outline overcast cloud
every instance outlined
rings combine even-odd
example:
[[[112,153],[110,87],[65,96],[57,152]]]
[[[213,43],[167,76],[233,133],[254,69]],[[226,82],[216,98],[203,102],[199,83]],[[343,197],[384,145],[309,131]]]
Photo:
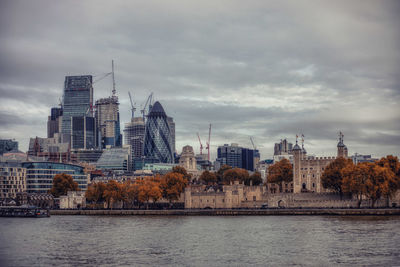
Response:
[[[294,142],[295,135],[303,133],[306,137],[305,146],[309,153],[328,156],[336,154],[337,135],[339,130],[343,131],[350,154],[357,152],[379,157],[389,154],[399,155],[400,143],[400,1],[0,1],[0,138],[14,138],[19,141],[21,150],[27,150],[29,137],[46,137],[46,123],[51,107],[57,106],[63,90],[64,76],[90,74],[99,77],[111,70],[111,59],[115,60],[115,72],[122,125],[130,120],[129,91],[133,94],[138,111],[151,91],[176,123],[177,150],[190,143],[198,153],[197,131],[205,141],[208,133],[208,124],[212,123],[212,146],[214,155],[218,145],[234,142],[251,148],[249,136],[253,136],[263,159],[272,157],[274,143],[285,137]],[[111,80],[107,78],[95,84],[95,99],[108,96],[111,90]]]

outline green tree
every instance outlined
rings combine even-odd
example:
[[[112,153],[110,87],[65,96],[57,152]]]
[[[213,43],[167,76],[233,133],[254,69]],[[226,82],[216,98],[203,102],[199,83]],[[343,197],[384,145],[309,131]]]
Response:
[[[54,175],[52,187],[50,193],[56,198],[60,197],[62,195],[67,195],[68,190],[69,191],[79,191],[78,183],[73,180],[72,176],[69,175],[64,173]]]
[[[215,184],[217,182],[217,178],[215,174],[216,173],[210,172],[206,170],[207,171],[204,171],[201,175],[199,179],[205,183],[206,184]]]
[[[343,175],[342,174],[342,169],[349,165],[352,165],[353,163],[351,159],[346,159],[342,157],[339,157],[326,166],[326,167],[321,177],[321,181],[322,185],[324,188],[333,190],[333,191],[338,193],[342,196],[343,193],[342,188]]]
[[[293,181],[293,167],[289,160],[285,159],[285,158],[268,167],[268,171],[267,182],[270,183],[278,184],[280,192],[283,192],[282,185],[283,182],[288,183]]]

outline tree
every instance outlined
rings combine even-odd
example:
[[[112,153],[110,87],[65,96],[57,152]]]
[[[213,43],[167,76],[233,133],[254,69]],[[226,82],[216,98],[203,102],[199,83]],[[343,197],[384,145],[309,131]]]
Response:
[[[161,180],[160,187],[162,192],[162,196],[170,201],[179,199],[180,195],[184,190],[188,182],[183,176],[183,175],[179,173],[169,172],[161,178]]]
[[[172,172],[175,173],[177,173],[182,174],[184,179],[185,179],[189,182],[191,181],[192,175],[187,173],[186,169],[183,167],[179,166],[175,166],[172,168]]]
[[[342,157],[339,157],[326,166],[326,167],[321,177],[321,182],[323,187],[329,189],[333,190],[333,191],[338,193],[342,196],[343,193],[342,188],[342,184],[343,178],[342,173],[342,169],[349,165],[352,165],[353,163],[351,159],[346,159]]]
[[[250,176],[248,180],[245,181],[245,185],[250,185],[250,181],[251,182],[253,186],[254,185],[256,186],[262,184],[263,181],[261,176],[260,172],[257,171],[255,172]]]
[[[69,175],[64,173],[62,173],[54,176],[52,187],[50,191],[51,194],[56,198],[60,197],[62,195],[67,195],[68,190],[69,191],[79,191],[78,183],[73,180],[72,176]]]
[[[382,158],[378,161],[377,160],[376,164],[382,167],[385,167],[391,170],[394,174],[395,183],[391,185],[390,186],[392,193],[390,194],[392,194],[398,190],[399,188],[400,190],[400,163],[398,157],[390,155],[387,156]]]
[[[248,180],[249,180],[249,174],[247,170],[239,168],[235,168],[233,169],[229,169],[224,172],[223,177],[223,183],[227,185],[235,181],[244,182]]]
[[[289,160],[288,160],[284,158],[283,159],[268,167],[268,173],[267,182],[270,183],[278,184],[280,192],[282,192],[282,184],[283,182],[288,183],[293,181],[293,169],[292,165]]]
[[[85,193],[85,195],[86,199],[90,202],[95,202],[93,203],[98,204],[105,201],[105,199],[103,195],[107,185],[102,182],[97,182],[99,183],[94,183],[90,185]]]
[[[223,183],[223,178],[224,172],[230,169],[232,169],[232,167],[228,165],[225,164],[220,167],[221,168],[217,171],[217,175],[216,173],[218,183]]]
[[[215,184],[217,181],[217,175],[216,177],[215,173],[210,172],[206,170],[207,171],[204,171],[201,175],[199,179],[205,183],[206,184]]]
[[[145,177],[144,179],[138,180],[135,183],[137,184],[138,200],[143,203],[146,203],[146,209],[148,208],[148,204],[151,198],[154,202],[161,198],[162,194],[160,186],[160,180],[158,176],[156,177]]]
[[[356,165],[353,164],[349,164],[342,169],[342,178],[343,176],[342,185],[342,192],[346,193],[350,193],[354,196],[356,196],[358,202],[356,206],[360,207],[363,195],[366,195],[366,187],[365,185],[369,175],[370,175],[370,166],[367,164],[361,163]]]
[[[110,180],[106,185],[106,188],[103,194],[104,197],[106,201],[107,205],[108,208],[112,207],[112,205],[114,202],[123,201],[123,198],[122,185],[114,180]]]

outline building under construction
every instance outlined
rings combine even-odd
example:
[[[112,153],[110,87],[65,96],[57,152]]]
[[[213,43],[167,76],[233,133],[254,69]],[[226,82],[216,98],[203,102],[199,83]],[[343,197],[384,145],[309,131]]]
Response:
[[[103,98],[96,101],[96,110],[95,115],[98,128],[98,139],[100,143],[99,146],[102,148],[106,148],[107,146],[116,147],[120,147],[122,144],[122,137],[120,133],[120,127],[119,106],[118,97],[114,95],[107,98]]]

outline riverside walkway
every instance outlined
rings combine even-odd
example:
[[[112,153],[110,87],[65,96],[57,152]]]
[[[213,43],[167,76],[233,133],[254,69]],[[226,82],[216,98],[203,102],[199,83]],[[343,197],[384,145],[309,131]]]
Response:
[[[297,209],[286,208],[282,209],[193,209],[171,210],[135,210],[113,209],[93,210],[85,209],[81,210],[65,209],[51,210],[50,215],[94,215],[139,216],[220,216],[276,216],[283,215],[287,216],[290,215],[294,216],[299,215],[320,215],[343,216],[391,216],[395,215],[400,216],[400,208],[358,209],[329,209],[311,208]]]

